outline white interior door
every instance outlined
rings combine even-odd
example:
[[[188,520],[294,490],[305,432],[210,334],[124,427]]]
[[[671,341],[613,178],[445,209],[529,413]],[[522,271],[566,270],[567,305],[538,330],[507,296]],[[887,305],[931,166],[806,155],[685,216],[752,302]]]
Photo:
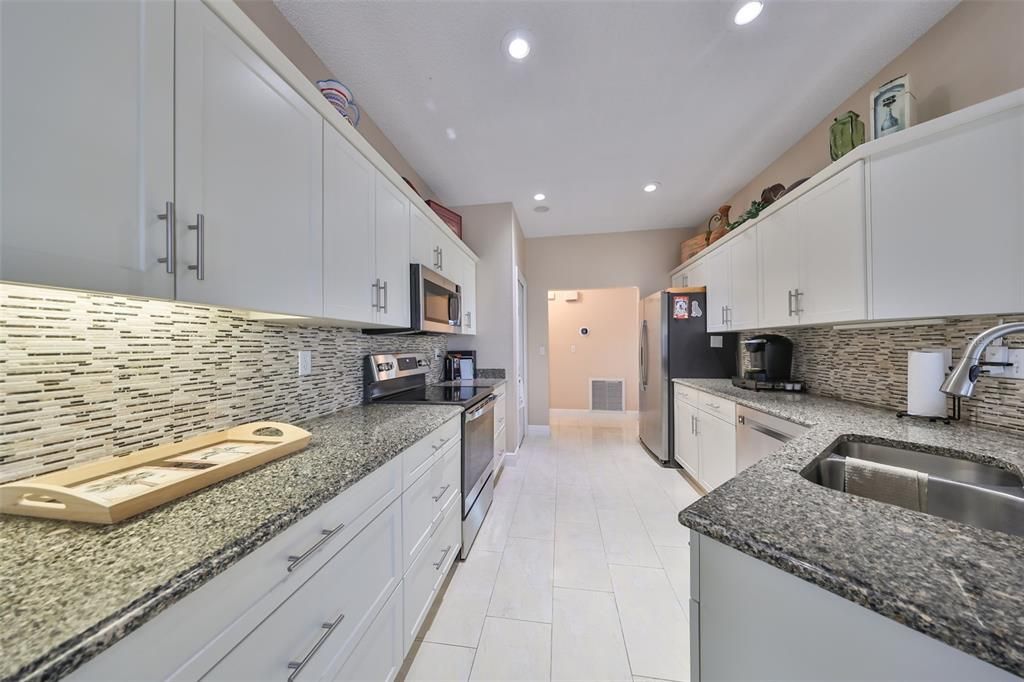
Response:
[[[521,445],[526,436],[528,423],[527,410],[527,384],[526,345],[527,341],[526,324],[526,284],[519,273],[516,284],[517,289],[517,327],[516,332],[518,340],[518,346],[517,351],[518,357],[516,382],[518,413],[518,444]]]
[[[322,316],[323,307],[322,276],[322,117],[202,2],[178,2],[176,7],[176,126],[175,131],[178,240],[178,299],[296,315]],[[187,229],[202,222],[202,229]]]
[[[799,224],[800,264],[800,322],[804,324],[861,320],[867,318],[867,283],[864,163],[858,162],[809,192],[795,202]]]
[[[0,2],[0,136],[2,191],[0,195],[0,279],[172,299],[175,278],[158,259],[168,257],[168,225],[158,217],[173,198],[173,99],[174,3],[125,0],[101,2]]]
[[[759,297],[759,327],[779,327],[799,324],[799,319],[794,294],[800,285],[798,264],[797,223],[793,216],[794,207],[787,207],[763,219],[757,226]]]
[[[324,236],[323,259],[324,285],[324,316],[329,318],[371,324],[376,322],[377,316],[375,245],[375,196],[376,168],[330,125],[324,125]]]
[[[381,280],[381,306],[378,317],[380,324],[398,327],[409,327],[410,320],[410,203],[407,197],[378,171],[376,175],[375,211],[376,221],[376,277]]]

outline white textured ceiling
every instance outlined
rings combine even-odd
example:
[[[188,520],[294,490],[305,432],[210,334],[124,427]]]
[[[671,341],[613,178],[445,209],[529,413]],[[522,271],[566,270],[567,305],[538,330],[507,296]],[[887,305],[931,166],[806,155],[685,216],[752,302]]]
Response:
[[[702,224],[715,207],[742,187],[957,4],[952,0],[768,0],[762,16],[747,27],[736,27],[731,19],[738,3],[727,1],[371,0],[276,0],[276,4],[333,72],[354,91],[356,99],[444,202],[452,206],[512,201],[528,237],[666,228]],[[530,32],[533,51],[526,61],[514,63],[501,51],[503,37],[514,28]],[[534,213],[536,192],[547,194],[548,213]],[[661,190],[647,195],[640,188],[652,179],[661,183]]]

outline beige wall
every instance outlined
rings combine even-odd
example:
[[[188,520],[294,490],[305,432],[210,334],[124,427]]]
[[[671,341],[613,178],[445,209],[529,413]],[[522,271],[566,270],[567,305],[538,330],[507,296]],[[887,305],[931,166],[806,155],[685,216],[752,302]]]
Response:
[[[534,425],[548,425],[548,340],[547,291],[554,290],[638,287],[640,297],[669,286],[668,272],[678,264],[679,242],[697,233],[695,228],[687,228],[561,237],[526,239],[527,320],[528,334],[528,392],[529,424]]]
[[[881,84],[908,72],[911,77],[911,86],[916,98],[916,118],[919,123],[1024,87],[1024,2],[1017,0],[965,0],[846,101],[809,133],[729,200],[734,219],[758,197],[764,188],[778,182],[787,186],[798,179],[812,175],[830,163],[828,130],[835,117],[849,110],[857,112],[868,127],[870,93]],[[742,146],[738,145],[731,153],[742,153]]]
[[[503,368],[509,381],[506,388],[506,448],[514,450],[518,442],[517,385],[514,380],[518,365],[515,354],[514,304],[515,271],[518,237],[521,233],[512,203],[501,203],[458,207],[454,209],[463,217],[463,239],[480,259],[477,265],[476,304],[477,334],[473,336],[456,336],[449,339],[449,348],[456,350],[476,350],[479,368]]]
[[[311,82],[328,78],[335,78],[346,83],[345,73],[333,74],[270,0],[235,0],[241,9],[299,69]],[[378,127],[367,112],[361,109],[361,119],[357,130],[369,143],[400,175],[409,179],[425,199],[437,199],[431,189]],[[355,91],[354,95],[358,105],[359,93]]]
[[[590,408],[589,382],[591,378],[625,379],[626,411],[637,411],[638,405],[639,288],[635,287],[624,288],[579,290],[575,301],[568,300],[567,292],[554,292],[556,298],[548,300],[548,322],[549,392],[551,409],[586,410]],[[589,329],[588,336],[581,336],[579,330],[582,326]]]

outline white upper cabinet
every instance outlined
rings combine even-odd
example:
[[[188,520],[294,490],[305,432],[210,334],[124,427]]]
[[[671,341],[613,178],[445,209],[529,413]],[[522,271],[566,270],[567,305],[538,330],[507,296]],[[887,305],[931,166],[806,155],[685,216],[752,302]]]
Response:
[[[731,289],[732,285],[731,258],[729,253],[733,245],[729,242],[708,255],[706,267],[707,279],[706,283],[707,293],[706,301],[707,331],[728,331],[728,310],[732,297]]]
[[[460,275],[460,265],[459,256],[463,255],[449,236],[416,206],[412,206],[411,230],[412,252],[412,262],[418,263],[444,275],[449,279],[457,280]]]
[[[174,3],[127,0],[116,2],[0,2],[0,150],[0,188],[0,279],[134,295],[170,298],[174,296],[174,276],[159,259],[167,258],[172,227],[160,216],[173,199],[173,97]]]
[[[867,318],[867,276],[864,165],[859,161],[811,190],[795,202],[799,224],[799,292],[796,300],[801,324],[817,324],[831,322],[863,320]]]
[[[867,319],[867,283],[864,165],[859,161],[785,207],[766,217],[756,225],[759,270],[758,281],[759,313],[757,326],[764,328]]]
[[[1024,107],[1017,107],[870,158],[872,288],[873,317],[885,319],[1014,312],[1024,309],[1024,177]]]
[[[175,165],[178,233],[178,298],[189,301],[299,315],[321,316],[323,312],[322,271],[322,116],[202,2],[178,2],[176,8],[176,161]]]
[[[749,329],[756,328],[758,324],[758,272],[757,239],[758,226],[734,237],[729,249],[730,253],[731,285],[730,290],[731,296],[728,313],[729,329]]]
[[[324,317],[374,325],[378,318],[378,303],[375,246],[376,218],[375,194],[377,171],[332,125],[324,125],[324,235],[323,239]]]
[[[402,192],[378,172],[376,176],[375,216],[376,226],[376,277],[379,281],[379,321],[383,326],[408,327],[410,323],[411,302],[410,295],[410,202]]]
[[[461,288],[462,317],[461,321],[462,333],[472,335],[477,333],[476,288],[476,262],[460,250],[452,247],[449,263],[449,270],[453,270],[457,262],[458,272],[448,273]]]
[[[799,259],[797,225],[794,211],[780,210],[762,220],[757,227],[757,239],[759,270],[759,327],[779,327],[799,324],[795,303],[795,293],[799,286]]]

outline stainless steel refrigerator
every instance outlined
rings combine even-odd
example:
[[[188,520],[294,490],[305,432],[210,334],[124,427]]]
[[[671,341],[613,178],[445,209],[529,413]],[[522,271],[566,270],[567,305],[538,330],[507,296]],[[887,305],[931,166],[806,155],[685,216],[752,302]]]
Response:
[[[706,294],[704,288],[667,289],[648,296],[642,301],[642,320],[640,334],[639,434],[642,445],[665,465],[675,465],[673,442],[673,397],[672,378],[727,378],[736,375],[738,355],[736,334],[707,333]]]

